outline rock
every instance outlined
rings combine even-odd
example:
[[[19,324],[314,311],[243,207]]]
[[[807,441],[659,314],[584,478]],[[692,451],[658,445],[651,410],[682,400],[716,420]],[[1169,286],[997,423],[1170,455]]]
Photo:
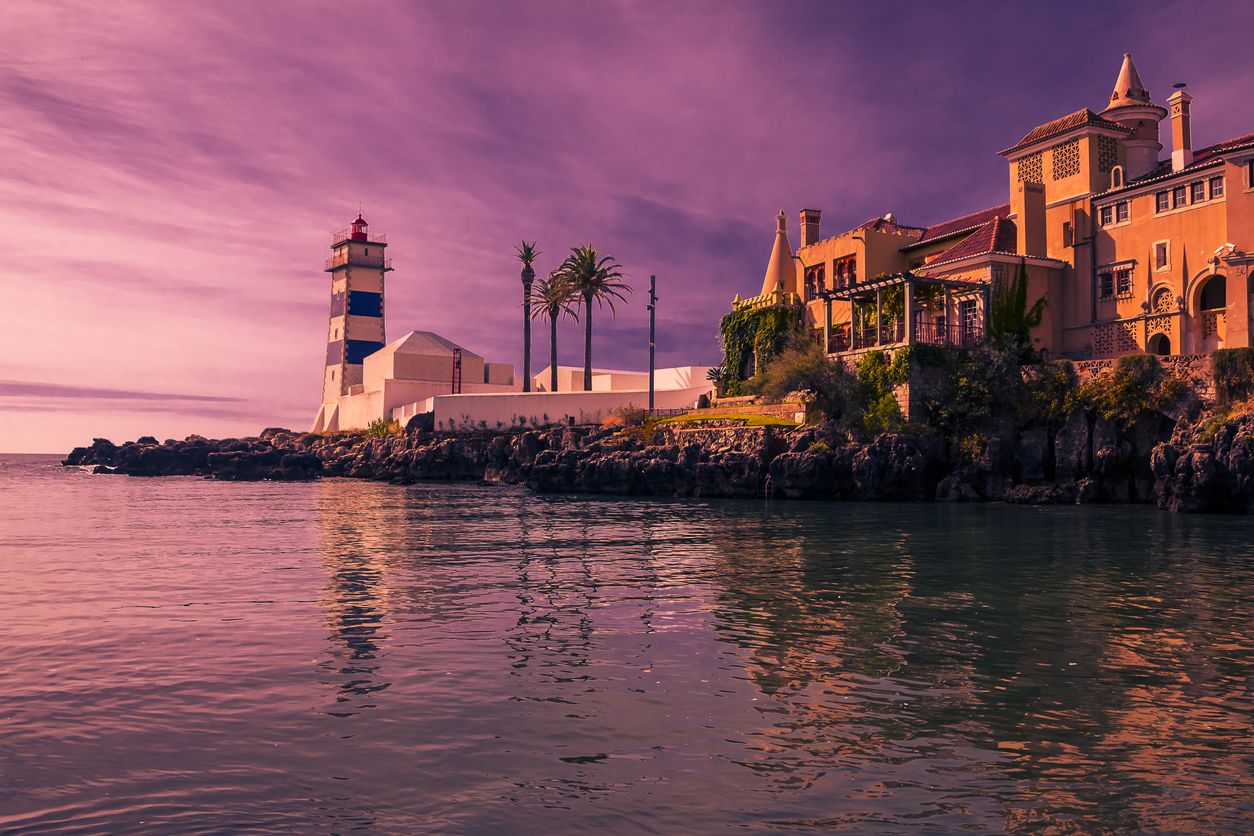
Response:
[[[770,464],[769,471],[772,489],[781,491],[788,499],[826,499],[839,498],[839,489],[831,457],[825,453],[789,452],[776,457]]]
[[[1045,480],[1048,462],[1049,446],[1048,432],[1043,429],[1036,429],[1020,433],[1016,455],[1020,480],[1025,482]]]
[[[1076,409],[1055,438],[1055,475],[1058,480],[1073,480],[1088,474],[1091,464],[1090,432],[1088,418],[1083,409]]]

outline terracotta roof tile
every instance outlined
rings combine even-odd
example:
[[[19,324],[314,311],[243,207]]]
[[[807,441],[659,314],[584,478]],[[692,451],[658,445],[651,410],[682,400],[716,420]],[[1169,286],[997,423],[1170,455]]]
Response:
[[[1141,177],[1129,181],[1126,188],[1134,188],[1155,180],[1166,179],[1176,174],[1185,175],[1218,162],[1221,154],[1246,146],[1254,146],[1254,133],[1202,148],[1194,152],[1193,163],[1177,172],[1172,170],[1172,162],[1170,158],[1160,162],[1156,168]]]
[[[980,228],[995,219],[1007,217],[1010,212],[1010,204],[998,206],[928,227],[921,238],[900,248],[901,252],[939,241],[952,236]]]
[[[923,270],[927,271],[935,267],[969,257],[994,253],[1017,255],[1017,228],[1014,222],[1001,216],[983,225],[979,229],[957,244],[939,255],[936,259],[924,266]]]
[[[896,233],[915,236],[923,234],[926,228],[922,227],[909,226],[893,221],[888,220],[882,217],[878,217],[862,224],[854,229],[868,229],[872,231]]]
[[[1126,134],[1131,133],[1131,130],[1115,122],[1106,119],[1094,113],[1089,108],[1084,109],[1052,121],[1031,131],[1017,144],[1000,152],[999,155],[1005,155],[1082,126],[1091,126],[1118,131]]]

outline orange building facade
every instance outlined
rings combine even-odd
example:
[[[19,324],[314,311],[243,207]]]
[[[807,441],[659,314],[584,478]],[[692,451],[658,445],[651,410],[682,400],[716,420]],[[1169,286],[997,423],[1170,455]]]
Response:
[[[845,355],[918,343],[971,346],[983,344],[991,288],[1025,270],[1029,301],[1048,299],[1040,325],[1032,330],[1033,348],[1073,359],[1110,358],[1130,353],[1195,354],[1251,344],[1251,266],[1254,262],[1254,134],[1193,150],[1189,93],[1177,89],[1164,106],[1152,102],[1129,53],[1125,57],[1108,106],[1099,113],[1086,108],[1040,126],[1000,154],[1009,163],[1008,203],[929,227],[906,225],[890,214],[825,240],[820,234],[821,211],[802,209],[799,247],[793,252],[783,211],[777,219],[776,239],[760,295],[733,301],[736,308],[794,306],[832,354]],[[1171,131],[1169,157],[1159,133]]]

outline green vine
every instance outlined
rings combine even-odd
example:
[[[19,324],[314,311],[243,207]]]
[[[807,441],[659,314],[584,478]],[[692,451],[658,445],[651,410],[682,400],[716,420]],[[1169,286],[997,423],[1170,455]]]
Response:
[[[741,391],[740,383],[746,379],[748,358],[753,354],[757,366],[761,368],[782,350],[789,335],[797,326],[798,315],[795,309],[782,307],[752,309],[744,308],[732,311],[723,318],[720,324],[720,340],[724,353],[724,360],[712,375],[724,384],[726,395],[736,395]]]

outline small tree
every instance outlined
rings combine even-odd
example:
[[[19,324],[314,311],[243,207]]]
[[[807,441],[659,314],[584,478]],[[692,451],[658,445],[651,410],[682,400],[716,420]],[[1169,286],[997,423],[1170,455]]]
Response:
[[[987,331],[990,344],[997,350],[1012,353],[1024,360],[1031,361],[1036,357],[1031,344],[1031,329],[1040,325],[1047,305],[1047,297],[1043,296],[1029,307],[1027,303],[1028,283],[1026,268],[1026,259],[1022,259],[1012,280],[999,279],[993,283],[987,315]]]
[[[821,346],[804,334],[793,332],[789,336],[782,351],[771,359],[745,386],[750,392],[772,400],[781,400],[791,392],[806,391],[814,393],[816,406],[828,418],[839,419],[845,414],[853,385],[852,377],[846,373],[842,364],[831,362]]]

